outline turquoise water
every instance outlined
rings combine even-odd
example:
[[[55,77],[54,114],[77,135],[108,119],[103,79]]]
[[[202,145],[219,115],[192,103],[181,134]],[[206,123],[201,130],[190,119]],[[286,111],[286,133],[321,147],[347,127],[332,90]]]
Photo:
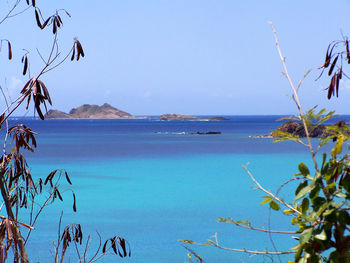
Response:
[[[217,223],[217,217],[230,217],[243,220],[247,218],[257,227],[266,227],[268,220],[268,206],[260,206],[262,193],[252,188],[253,184],[241,166],[250,163],[249,168],[256,178],[264,186],[274,192],[284,182],[297,172],[297,166],[300,161],[311,160],[303,147],[290,142],[275,144],[268,138],[250,138],[251,135],[266,134],[278,126],[275,120],[278,116],[230,116],[230,121],[222,122],[172,122],[148,120],[51,120],[43,122],[36,120],[26,120],[32,129],[40,132],[37,138],[39,146],[36,152],[27,156],[34,176],[46,177],[52,169],[65,168],[70,175],[77,198],[77,214],[72,211],[72,194],[68,191],[63,193],[64,203],[57,201],[45,210],[38,222],[29,242],[29,253],[34,262],[52,262],[53,241],[57,240],[57,231],[60,212],[64,211],[62,226],[72,223],[81,223],[84,233],[84,243],[89,233],[93,239],[91,247],[96,247],[98,238],[96,231],[105,239],[116,234],[126,238],[130,243],[132,251],[132,258],[106,257],[101,262],[184,262],[187,252],[177,240],[186,239],[203,242],[217,232],[220,244],[227,247],[253,249],[273,249],[267,234],[241,229],[231,224]],[[208,262],[263,262],[262,257],[251,257],[210,247],[190,246]],[[291,218],[286,218],[273,211],[271,218],[272,229],[281,230],[291,230],[289,223]],[[273,235],[278,249],[288,249],[296,244],[290,236]],[[209,135],[173,134],[181,132],[214,131],[222,131],[222,135]],[[74,255],[74,247],[71,246],[67,261],[76,262]],[[280,195],[286,200],[290,199],[287,188]],[[66,183],[62,183],[62,188],[69,187]]]

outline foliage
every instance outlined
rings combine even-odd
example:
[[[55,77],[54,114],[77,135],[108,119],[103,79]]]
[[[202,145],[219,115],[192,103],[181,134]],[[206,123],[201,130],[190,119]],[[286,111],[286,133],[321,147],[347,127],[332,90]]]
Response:
[[[292,97],[299,111],[297,116],[287,117],[282,119],[298,121],[305,130],[306,138],[301,138],[293,134],[277,130],[273,132],[275,142],[291,140],[306,146],[311,154],[314,167],[308,167],[303,161],[298,164],[298,172],[282,185],[275,195],[261,186],[246,167],[243,167],[257,188],[265,193],[261,205],[268,204],[270,209],[281,212],[291,218],[290,224],[295,227],[295,231],[276,231],[269,229],[262,229],[253,227],[248,220],[244,221],[235,220],[231,218],[219,218],[219,222],[228,223],[250,230],[282,234],[297,235],[298,244],[294,247],[287,251],[258,251],[242,249],[228,248],[220,245],[216,237],[203,243],[197,243],[190,240],[181,240],[186,244],[195,244],[211,246],[226,250],[261,255],[269,255],[272,262],[276,261],[274,257],[284,254],[294,254],[294,262],[303,263],[315,263],[322,262],[339,263],[350,262],[350,154],[343,152],[346,142],[350,140],[349,134],[350,128],[342,120],[334,125],[325,125],[328,135],[318,140],[318,145],[315,150],[310,137],[313,131],[335,116],[333,111],[327,113],[325,109],[318,111],[316,106],[304,113],[299,101],[298,92],[289,76],[284,58],[281,52],[273,25],[271,24],[279,54],[284,68],[284,72],[289,82],[293,93]],[[343,69],[343,61],[350,63],[349,41],[344,36],[342,41],[333,41],[328,47],[324,64],[319,69],[323,71],[329,67],[328,76],[332,75],[327,94],[328,100],[336,94],[338,98],[340,80],[344,74]],[[300,182],[292,194],[294,199],[286,202],[277,196],[279,192],[285,185],[296,181]],[[332,149],[327,153],[323,153],[321,162],[316,159],[316,154],[321,147],[334,141]],[[340,50],[343,46],[344,51]]]
[[[37,50],[38,54],[44,65],[36,76],[31,75],[31,65],[29,59],[29,52],[24,49],[25,53],[22,58],[23,69],[20,73],[28,79],[17,98],[12,101],[10,96],[5,94],[4,89],[0,86],[1,92],[6,104],[0,116],[0,128],[3,139],[3,150],[0,160],[0,190],[3,201],[2,207],[7,211],[1,211],[0,220],[0,262],[4,262],[12,257],[12,262],[29,262],[30,257],[26,249],[26,245],[33,230],[39,216],[46,206],[58,200],[63,201],[64,193],[71,192],[73,196],[73,211],[77,211],[75,194],[70,188],[62,189],[61,182],[64,178],[69,185],[73,184],[66,170],[55,169],[45,178],[35,178],[31,173],[23,151],[27,150],[33,152],[37,146],[36,137],[37,133],[21,123],[9,128],[9,119],[16,111],[20,105],[25,104],[27,111],[32,104],[35,113],[44,121],[43,106],[47,112],[47,103],[51,105],[52,101],[47,87],[42,80],[42,76],[59,66],[69,58],[73,61],[85,56],[81,43],[75,38],[71,49],[63,57],[58,46],[58,36],[63,24],[62,15],[71,16],[65,9],[58,10],[52,15],[45,18],[34,0],[29,1],[15,0],[8,3],[9,7],[8,11],[0,21],[0,26],[9,19],[31,10],[34,11],[36,25],[42,30],[51,27],[53,36],[50,52],[46,58]],[[121,257],[130,256],[130,246],[124,238],[117,236],[107,239],[102,246],[102,240],[99,235],[100,244],[95,251],[92,257],[88,258],[87,254],[90,244],[90,235],[80,254],[78,245],[82,245],[83,237],[82,227],[79,223],[67,226],[61,235],[61,215],[58,234],[58,239],[55,245],[55,262],[63,262],[69,244],[73,243],[80,262],[94,262],[108,253],[113,253]],[[6,46],[8,60],[12,60],[17,49],[13,49],[10,39],[1,39],[0,48],[4,45]]]

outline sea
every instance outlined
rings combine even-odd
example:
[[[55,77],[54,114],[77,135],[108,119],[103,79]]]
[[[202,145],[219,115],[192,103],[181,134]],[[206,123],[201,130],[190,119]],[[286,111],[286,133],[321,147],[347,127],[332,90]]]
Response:
[[[75,223],[81,224],[83,235],[82,245],[75,247],[72,242],[67,249],[64,262],[78,262],[76,249],[82,256],[87,243],[87,262],[95,253],[101,236],[102,243],[116,235],[126,239],[131,248],[131,256],[124,258],[108,254],[96,262],[158,263],[199,262],[194,254],[201,256],[203,262],[272,262],[270,257],[224,250],[209,245],[184,244],[179,240],[191,240],[198,243],[205,243],[210,239],[227,248],[262,251],[285,251],[296,245],[297,241],[289,234],[269,234],[239,227],[232,223],[219,223],[218,218],[231,218],[235,220],[248,220],[252,227],[266,229],[292,231],[296,229],[290,224],[291,218],[260,204],[266,194],[258,189],[243,167],[247,168],[261,186],[273,193],[279,192],[280,197],[287,201],[292,201],[297,182],[291,182],[279,188],[298,172],[298,163],[303,162],[312,170],[311,156],[304,146],[291,141],[275,143],[272,138],[262,137],[282,124],[276,120],[283,116],[224,116],[229,119],[225,121],[162,121],[156,118],[120,120],[94,119],[41,120],[34,118],[12,118],[9,126],[22,122],[36,132],[37,146],[34,153],[25,153],[34,180],[47,177],[52,170],[59,169],[68,173],[72,183],[68,184],[63,174],[60,185],[63,202],[57,198],[55,202],[46,206],[39,217],[29,238],[27,248],[31,262],[54,262],[55,248],[65,226]],[[34,207],[37,212],[47,193],[44,189],[42,198],[38,200]],[[277,262],[285,262],[294,257],[289,255],[273,259]],[[19,218],[24,222],[28,222],[28,212],[22,212]],[[222,134],[201,135],[196,132],[204,133],[216,130]],[[77,212],[73,211],[73,190],[76,197]],[[320,149],[320,153],[329,151],[329,147]],[[345,121],[349,120],[350,116],[341,116]],[[62,254],[62,246],[57,249]],[[319,141],[312,139],[315,145]]]

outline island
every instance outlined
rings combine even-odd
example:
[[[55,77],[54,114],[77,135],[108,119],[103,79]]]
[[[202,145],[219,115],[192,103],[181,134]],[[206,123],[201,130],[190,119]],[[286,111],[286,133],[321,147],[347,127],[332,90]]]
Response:
[[[342,128],[343,132],[348,135],[350,135],[350,129],[343,120],[341,120],[332,125],[323,125],[313,126],[309,128],[309,133],[311,138],[320,138],[329,136],[333,136],[332,135],[329,128],[328,130],[327,127],[338,126],[336,127]],[[288,121],[281,125],[277,130],[278,131],[289,133],[297,137],[303,138],[306,137],[306,133],[304,127],[301,123],[294,121]],[[272,137],[280,137],[278,133],[279,132],[272,132],[267,136]]]
[[[204,117],[206,118],[196,117],[191,115],[175,114],[164,114],[159,116],[159,117],[161,120],[172,121],[176,120],[179,121],[219,121],[228,120],[227,118],[221,117]]]
[[[85,104],[79,107],[71,109],[68,114],[62,111],[51,109],[45,114],[45,118],[50,119],[149,119],[153,119],[156,117],[137,117],[116,108],[105,102],[102,106],[95,105]],[[227,118],[221,117],[196,117],[191,115],[175,114],[164,114],[155,118],[157,119],[169,121],[177,120],[184,121],[219,121],[228,120]]]
[[[69,113],[67,113],[57,110],[50,110],[46,113],[45,118],[50,119],[134,119],[147,118],[145,117],[136,117],[126,112],[120,110],[114,107],[107,103],[106,103],[101,106],[95,105],[85,104],[77,108],[71,109]]]

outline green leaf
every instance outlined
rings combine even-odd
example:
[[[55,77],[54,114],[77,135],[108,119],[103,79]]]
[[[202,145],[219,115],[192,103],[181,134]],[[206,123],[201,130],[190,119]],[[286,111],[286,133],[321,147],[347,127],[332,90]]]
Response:
[[[181,242],[187,244],[194,244],[194,242],[190,240],[178,240]]]
[[[271,200],[269,204],[272,209],[278,211],[280,208],[277,202],[276,202],[272,200]]]
[[[310,174],[308,167],[302,162],[301,162],[298,167],[298,168],[302,175],[306,176]]]
[[[333,149],[331,151],[332,157],[335,159],[337,155],[341,153],[344,139],[344,136],[343,135],[339,135],[337,138],[337,142]]]
[[[294,225],[298,224],[299,221],[298,220],[296,217],[293,217],[291,220],[291,224]]]
[[[271,201],[271,197],[269,196],[263,196],[261,197],[265,199],[259,204],[262,205]]]
[[[329,136],[327,137],[321,138],[320,140],[319,147],[321,147],[325,145],[330,141],[331,137]]]
[[[283,212],[283,214],[288,215],[295,213],[290,209],[285,209]]]
[[[304,214],[308,211],[309,207],[309,200],[308,198],[304,198],[302,202],[301,209],[302,207],[302,213]]]
[[[300,190],[297,195],[296,194],[295,200],[297,200],[303,197],[307,194],[312,190],[314,189],[315,185],[311,184],[309,185],[308,185],[301,189]]]
[[[313,229],[314,228],[307,228],[309,229],[305,229],[299,236],[299,243],[302,245],[308,242],[312,235]]]
[[[316,239],[323,240],[327,240],[327,235],[325,231],[323,230],[320,234],[316,235],[315,236]]]

